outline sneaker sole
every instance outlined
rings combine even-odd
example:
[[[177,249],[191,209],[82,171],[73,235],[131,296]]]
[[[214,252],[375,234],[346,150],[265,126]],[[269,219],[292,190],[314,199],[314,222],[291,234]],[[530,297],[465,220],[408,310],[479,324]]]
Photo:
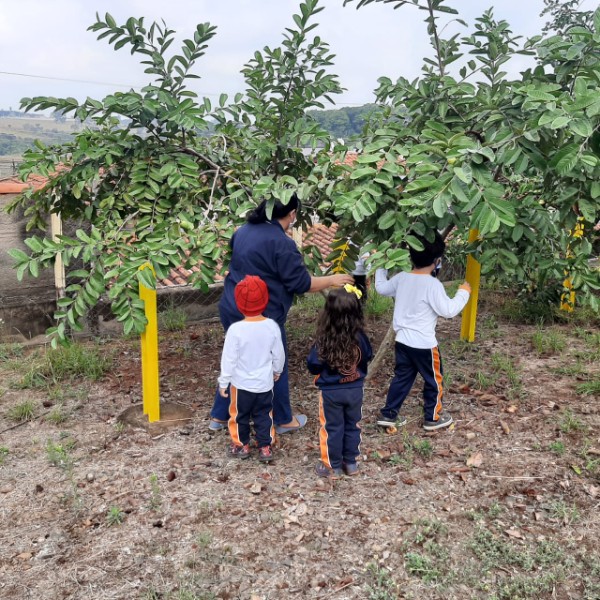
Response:
[[[437,423],[430,425],[423,425],[423,429],[426,431],[433,431],[444,428],[448,427],[453,424],[453,420],[439,424]]]
[[[399,421],[383,420],[378,420],[377,423],[378,426],[386,428],[389,427],[401,427],[407,424],[407,420],[403,419]]]

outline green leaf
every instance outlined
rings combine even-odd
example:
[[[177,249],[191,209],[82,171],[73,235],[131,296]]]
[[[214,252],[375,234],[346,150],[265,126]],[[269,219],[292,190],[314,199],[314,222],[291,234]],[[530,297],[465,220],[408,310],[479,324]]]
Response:
[[[566,115],[562,115],[553,120],[551,124],[550,125],[551,129],[560,129],[564,127],[571,121],[571,117]]]
[[[352,171],[350,179],[354,180],[369,176],[375,175],[377,172],[377,170],[371,167],[361,167],[363,168],[358,168]]]
[[[24,263],[28,261],[29,261],[29,257],[26,253],[19,249],[10,249],[9,248],[8,253],[17,263]]]
[[[583,137],[590,137],[592,134],[594,129],[592,123],[589,119],[575,119],[571,122],[570,127],[574,132]]]
[[[564,175],[573,169],[577,161],[580,145],[576,143],[570,144],[561,148],[555,153],[550,162],[550,166],[558,171],[559,174]]]
[[[442,218],[446,213],[448,208],[441,194],[438,194],[435,198],[433,202],[433,212],[438,218]]]
[[[156,280],[152,272],[149,268],[145,268],[137,271],[137,277],[140,283],[145,287],[152,290],[156,289]]]
[[[517,224],[513,229],[511,236],[513,242],[517,243],[521,238],[522,237],[524,232],[524,228],[521,224]]]
[[[394,226],[397,220],[397,215],[396,211],[392,210],[387,210],[378,220],[378,227],[383,230],[386,230]]]
[[[470,184],[472,181],[472,173],[471,169],[467,164],[462,167],[458,167],[454,168],[454,174],[462,181],[467,184]]]

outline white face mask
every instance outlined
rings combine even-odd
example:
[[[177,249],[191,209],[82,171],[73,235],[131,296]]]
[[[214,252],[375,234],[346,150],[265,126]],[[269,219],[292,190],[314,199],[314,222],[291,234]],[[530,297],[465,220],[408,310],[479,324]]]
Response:
[[[431,273],[433,277],[437,277],[438,276],[442,266],[442,260],[441,258],[436,260],[434,269],[433,269],[432,273]]]
[[[290,214],[292,213],[294,214],[293,219],[288,226],[288,228],[293,228],[297,221],[296,211],[295,210],[290,212]]]

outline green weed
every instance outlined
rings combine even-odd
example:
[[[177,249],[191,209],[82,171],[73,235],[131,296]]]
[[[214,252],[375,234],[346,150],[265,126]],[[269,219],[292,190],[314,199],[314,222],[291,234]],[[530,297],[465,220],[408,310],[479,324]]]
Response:
[[[369,291],[366,303],[364,305],[364,312],[366,316],[375,317],[379,317],[385,315],[391,315],[394,303],[392,298],[380,295],[372,287]]]
[[[595,379],[582,383],[576,386],[576,393],[580,395],[587,396],[600,396],[600,377]]]
[[[5,460],[9,453],[9,448],[5,446],[0,446],[0,465],[4,465]]]
[[[482,390],[487,390],[492,389],[495,385],[498,379],[498,375],[485,373],[482,371],[478,371],[475,375],[475,388]]]
[[[417,439],[413,441],[413,447],[415,451],[423,457],[426,458],[430,457],[433,453],[433,447],[429,439],[425,439],[421,440]]]
[[[74,460],[70,452],[75,445],[73,441],[64,444],[56,443],[51,440],[47,441],[46,449],[47,457],[50,463],[55,466],[67,471],[72,470],[74,464]]]
[[[576,431],[582,431],[586,429],[586,425],[569,410],[567,410],[563,415],[560,424],[560,428],[562,432],[566,433],[570,433]]]
[[[563,442],[559,440],[550,443],[549,446],[549,450],[560,456],[562,456],[565,452],[565,446]]]
[[[437,581],[441,575],[440,571],[436,568],[434,563],[431,558],[423,554],[412,552],[410,552],[405,555],[405,568],[407,572],[420,578],[426,583],[431,583]]]
[[[7,415],[10,420],[18,422],[28,421],[33,419],[35,415],[37,404],[32,400],[28,399],[23,401],[12,407],[8,410]]]
[[[575,364],[565,365],[561,367],[553,368],[552,371],[554,374],[572,377],[582,376],[587,374],[587,371],[579,360]]]
[[[4,344],[0,344],[0,362],[6,362],[15,358],[21,357],[24,353],[24,349],[22,345],[15,343],[8,344],[2,343]]]
[[[422,518],[417,520],[414,525],[415,533],[414,542],[419,545],[420,545],[429,540],[437,539],[440,535],[445,536],[448,530],[446,525],[439,520],[435,519]]]
[[[106,517],[107,524],[110,526],[118,525],[122,524],[125,518],[124,512],[119,508],[115,506],[111,506],[108,510]]]
[[[507,565],[516,566],[529,570],[533,565],[533,559],[527,552],[496,536],[490,531],[480,526],[473,535],[468,546],[481,562],[483,570],[486,571]]]
[[[46,355],[48,376],[55,382],[64,381],[80,377],[94,381],[98,380],[113,366],[113,358],[102,352],[100,347],[74,343],[67,346],[48,351]]]
[[[368,582],[366,589],[368,596],[368,600],[396,600],[398,597],[398,586],[394,580],[391,571],[384,567],[381,567],[375,563],[367,564],[366,574]]]
[[[532,345],[538,355],[552,355],[557,354],[563,351],[566,345],[566,339],[564,335],[554,330],[544,330],[540,328],[532,335]]]
[[[173,332],[178,331],[183,331],[187,324],[187,313],[182,309],[171,306],[158,313],[158,319],[159,329]]]
[[[44,418],[45,421],[58,425],[63,423],[68,420],[70,415],[68,411],[65,410],[61,403],[52,409]]]
[[[20,382],[15,385],[20,389],[41,388],[64,381],[70,381],[76,378],[82,378],[94,381],[98,380],[113,366],[113,358],[102,352],[99,347],[76,343],[66,346],[47,350],[42,357],[34,357],[28,363],[27,369]]]
[[[561,521],[566,525],[571,524],[580,520],[580,513],[575,505],[569,505],[565,502],[561,500],[556,500],[550,507],[550,513],[552,517]]]
[[[152,474],[150,477],[151,492],[150,503],[150,509],[155,511],[159,510],[162,505],[162,499],[160,487],[158,482],[158,478],[156,474]]]

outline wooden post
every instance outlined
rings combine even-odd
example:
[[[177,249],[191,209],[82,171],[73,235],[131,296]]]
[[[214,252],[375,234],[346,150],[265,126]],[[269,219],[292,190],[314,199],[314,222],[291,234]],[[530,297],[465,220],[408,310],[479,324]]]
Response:
[[[56,255],[54,267],[54,275],[56,294],[59,299],[65,297],[65,291],[66,283],[64,263],[63,262],[61,253]],[[59,236],[63,234],[61,215],[55,213],[51,213],[50,218],[51,231],[52,241],[57,242],[59,241]]]
[[[469,342],[473,342],[475,338],[478,303],[478,299],[480,283],[480,277],[481,265],[470,254],[467,258],[466,276],[466,280],[470,285],[472,289],[468,303],[463,311],[461,329],[461,339]],[[472,229],[469,234],[469,243],[474,242],[478,237],[478,230]]]
[[[147,288],[140,282],[139,289],[140,299],[144,301],[147,324],[145,329],[141,336],[142,374],[143,398],[143,413],[148,415],[148,419],[150,423],[160,420],[159,376],[158,353],[157,295],[156,290]],[[150,263],[140,268],[150,268],[155,273]]]

